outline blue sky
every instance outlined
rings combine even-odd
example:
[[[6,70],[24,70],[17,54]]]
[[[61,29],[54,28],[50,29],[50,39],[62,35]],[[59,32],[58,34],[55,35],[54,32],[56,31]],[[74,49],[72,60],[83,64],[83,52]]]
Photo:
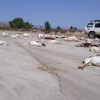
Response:
[[[49,21],[50,22],[52,27],[60,26],[66,28],[66,27],[75,26],[79,28],[84,28],[86,26],[87,22],[91,20],[100,19],[100,0],[0,0],[0,21],[7,22],[11,20],[16,17],[22,17],[26,22],[29,18],[29,22],[30,22],[34,25],[44,25],[45,21]]]

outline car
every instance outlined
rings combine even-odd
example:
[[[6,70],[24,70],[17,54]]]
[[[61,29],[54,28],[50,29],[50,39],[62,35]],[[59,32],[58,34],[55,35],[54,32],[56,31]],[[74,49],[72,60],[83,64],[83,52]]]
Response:
[[[85,33],[88,34],[88,37],[93,38],[97,37],[96,36],[96,35],[100,35],[100,20],[93,20],[95,21],[90,21],[86,27],[85,28]]]

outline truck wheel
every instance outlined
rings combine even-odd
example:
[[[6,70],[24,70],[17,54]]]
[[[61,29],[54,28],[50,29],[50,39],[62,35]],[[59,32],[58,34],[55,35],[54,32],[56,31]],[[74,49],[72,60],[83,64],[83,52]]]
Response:
[[[96,36],[95,32],[90,32],[89,35],[90,38],[95,38]]]

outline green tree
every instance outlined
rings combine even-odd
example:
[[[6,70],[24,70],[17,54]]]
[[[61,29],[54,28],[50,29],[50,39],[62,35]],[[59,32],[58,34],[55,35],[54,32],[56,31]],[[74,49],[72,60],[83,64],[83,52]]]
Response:
[[[76,32],[78,28],[76,27],[74,27],[74,29]]]
[[[63,30],[59,27],[61,26],[57,26],[56,30],[55,28],[55,33],[62,31]]]
[[[50,24],[47,20],[45,23],[45,29],[46,33],[49,32],[50,32],[51,28]]]
[[[24,24],[24,28],[26,29],[30,29],[34,26],[28,22],[25,22]]]
[[[24,27],[24,22],[22,18],[17,18],[13,19],[13,20],[9,22],[11,28],[16,28],[20,29]]]
[[[11,28],[16,29],[22,29],[22,28],[26,29],[30,29],[34,26],[28,22],[23,22],[25,21],[21,18],[17,18],[13,19],[13,20],[9,22]]]
[[[74,32],[77,31],[77,27],[75,27],[71,26],[70,28],[70,32]]]
[[[71,31],[73,28],[73,26],[71,26],[70,29]]]
[[[57,26],[56,30],[57,28],[57,30],[61,30],[60,26]]]

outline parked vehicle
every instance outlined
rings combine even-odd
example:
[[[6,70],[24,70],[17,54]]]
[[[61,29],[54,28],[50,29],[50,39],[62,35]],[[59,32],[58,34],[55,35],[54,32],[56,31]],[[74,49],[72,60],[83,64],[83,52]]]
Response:
[[[90,21],[86,27],[85,28],[85,33],[88,34],[89,37],[91,38],[95,38],[97,36],[95,35],[100,35],[100,20],[96,20],[94,21]]]

